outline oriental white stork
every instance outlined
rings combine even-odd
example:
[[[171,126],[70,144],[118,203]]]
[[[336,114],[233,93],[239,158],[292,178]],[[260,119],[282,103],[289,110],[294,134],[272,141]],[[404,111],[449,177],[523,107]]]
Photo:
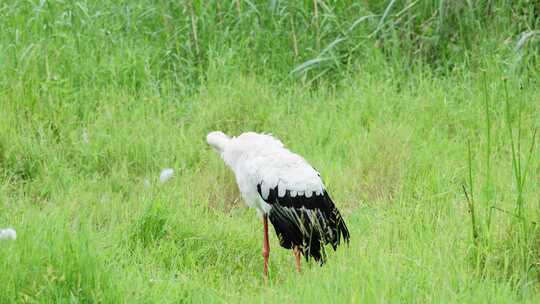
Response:
[[[243,133],[236,137],[230,137],[219,131],[208,133],[207,138],[208,144],[213,147],[235,174],[236,180],[245,203],[249,206],[257,210],[258,215],[262,217],[264,236],[263,250],[264,264],[264,276],[268,277],[268,259],[270,251],[268,239],[268,218],[273,225],[281,246],[287,249],[292,249],[295,256],[297,272],[300,271],[300,255],[304,255],[308,261],[311,257],[322,265],[326,259],[324,245],[331,244],[335,251],[342,239],[348,242],[350,237],[345,222],[326,191],[319,173],[302,157],[286,149],[281,141],[269,135],[251,132]]]

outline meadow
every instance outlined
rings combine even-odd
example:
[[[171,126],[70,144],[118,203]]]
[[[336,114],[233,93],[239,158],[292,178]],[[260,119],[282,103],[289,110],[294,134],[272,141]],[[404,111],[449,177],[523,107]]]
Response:
[[[537,141],[540,112],[540,6],[534,1],[443,1],[337,1],[323,0],[301,1],[225,0],[205,1],[28,1],[6,0],[0,4],[0,228],[13,227],[17,232],[17,240],[0,240],[0,303],[245,303],[272,302],[295,303],[537,303],[540,299],[540,149]],[[266,283],[262,275],[262,226],[254,211],[245,208],[231,172],[205,142],[206,133],[219,129],[234,136],[248,130],[272,133],[318,169],[351,231],[351,243],[330,254],[327,265],[304,264],[304,272],[296,274],[292,252],[281,249],[271,228],[270,279]],[[175,169],[174,175],[166,184],[158,181],[163,168]]]

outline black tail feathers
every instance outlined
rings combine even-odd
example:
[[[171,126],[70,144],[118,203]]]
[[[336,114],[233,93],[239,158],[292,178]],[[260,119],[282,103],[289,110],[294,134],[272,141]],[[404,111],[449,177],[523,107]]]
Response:
[[[325,191],[323,195],[315,196],[315,195],[308,199],[302,197],[286,198],[286,202],[295,201],[300,201],[305,204],[294,203],[284,206],[281,204],[273,204],[269,214],[269,218],[275,230],[280,242],[281,246],[288,249],[298,246],[304,256],[308,261],[311,257],[322,265],[326,260],[326,254],[324,245],[330,244],[335,251],[342,241],[349,243],[350,235],[347,227],[341,215],[329,196]]]

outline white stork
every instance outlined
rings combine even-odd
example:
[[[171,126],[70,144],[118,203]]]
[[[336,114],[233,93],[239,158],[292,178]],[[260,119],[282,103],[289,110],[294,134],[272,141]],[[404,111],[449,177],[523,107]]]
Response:
[[[335,251],[342,238],[348,243],[350,236],[345,223],[326,190],[319,174],[305,159],[285,148],[281,141],[269,135],[251,132],[243,133],[236,137],[230,137],[218,130],[207,135],[207,141],[220,155],[224,161],[233,171],[243,199],[248,206],[256,209],[258,214],[263,219],[264,233],[263,253],[264,261],[264,276],[268,277],[268,259],[270,250],[268,239],[268,217],[274,227],[281,246],[287,249],[293,249],[296,261],[296,268],[300,273],[300,254],[304,255],[307,261],[311,256],[322,265],[326,259],[324,245],[330,243]]]

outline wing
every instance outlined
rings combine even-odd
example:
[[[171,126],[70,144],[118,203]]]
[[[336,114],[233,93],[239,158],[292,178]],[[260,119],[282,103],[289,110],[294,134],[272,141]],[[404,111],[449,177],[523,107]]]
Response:
[[[258,180],[257,191],[262,199],[271,206],[269,217],[282,246],[289,249],[294,246],[298,246],[306,258],[312,257],[317,261],[324,263],[326,256],[323,245],[330,243],[335,250],[342,239],[349,241],[349,232],[340,214],[325,189],[319,173],[314,169],[301,157],[288,151],[282,151],[271,155],[267,155],[258,160],[257,173]]]

